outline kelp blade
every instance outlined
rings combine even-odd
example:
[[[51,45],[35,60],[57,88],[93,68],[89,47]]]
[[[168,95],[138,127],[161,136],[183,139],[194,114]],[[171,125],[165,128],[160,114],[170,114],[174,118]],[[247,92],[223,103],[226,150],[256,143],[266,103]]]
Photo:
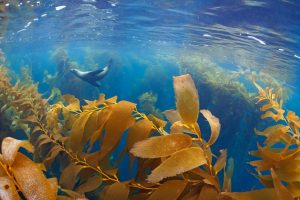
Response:
[[[15,161],[11,167],[12,169],[13,174],[20,187],[21,188],[19,188],[27,199],[34,200],[55,200],[56,198],[56,193],[48,181],[38,165],[32,161],[24,155],[20,153],[18,153],[16,157]]]
[[[184,149],[178,151],[171,156],[160,164],[157,168],[155,168],[149,176],[147,181],[154,182],[158,182],[163,179],[167,177],[172,177],[195,168],[204,164],[207,162],[206,159],[205,155],[202,149],[197,147],[192,147]]]
[[[192,139],[190,136],[183,134],[177,133],[179,134],[172,134],[164,136],[160,136],[149,138],[145,140],[136,143],[132,149],[129,151],[133,154],[138,157],[145,158],[156,158],[169,156],[177,151],[181,150],[181,149],[189,147],[192,143]]]
[[[186,74],[187,75],[178,76],[173,78],[175,94],[176,96],[176,104],[177,110],[179,113],[183,121],[187,124],[192,125],[196,123],[198,118],[199,110],[199,99],[197,90],[193,81],[190,75]]]

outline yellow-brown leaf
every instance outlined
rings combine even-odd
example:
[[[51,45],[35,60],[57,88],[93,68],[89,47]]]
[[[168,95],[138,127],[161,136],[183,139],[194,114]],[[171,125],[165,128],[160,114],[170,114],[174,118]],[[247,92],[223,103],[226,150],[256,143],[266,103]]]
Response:
[[[95,130],[90,139],[90,146],[89,151],[92,148],[96,140],[99,139],[100,136],[106,123],[110,116],[112,112],[112,108],[111,107],[107,107],[107,108],[98,113],[98,121],[99,127],[98,125],[96,132]]]
[[[84,145],[96,131],[101,125],[99,122],[99,116],[101,112],[102,111],[94,111],[90,116],[86,124],[84,129],[84,133],[82,137],[81,144],[83,147]]]
[[[134,125],[130,127],[128,131],[127,142],[127,148],[130,149],[134,146],[135,143],[145,139],[148,137],[153,125],[152,122],[146,119],[142,119],[134,124]]]
[[[283,200],[293,200],[292,194],[287,190],[287,189],[281,182],[277,175],[273,169],[272,167],[271,172],[271,174],[273,181],[274,188],[277,195],[278,199]]]
[[[219,120],[219,119],[212,115],[212,113],[208,110],[202,110],[200,111],[207,120],[209,123],[211,130],[211,136],[208,142],[208,145],[210,145],[214,144],[217,139],[219,136],[221,126]]]
[[[47,169],[48,168],[49,168],[52,163],[58,155],[62,150],[60,147],[55,145],[56,146],[53,146],[47,155],[47,157],[45,158],[43,162]]]
[[[168,121],[172,124],[178,121],[182,121],[182,120],[179,114],[176,110],[167,110],[163,112],[166,117],[167,117]]]
[[[199,110],[199,102],[198,93],[194,83],[190,75],[186,74],[187,75],[178,76],[173,78],[175,94],[176,96],[176,108],[185,124],[191,125],[195,124],[197,122]]]
[[[172,134],[164,136],[160,136],[149,138],[145,140],[135,143],[133,147],[130,151],[132,154],[138,157],[145,158],[153,158],[166,157],[180,150],[188,147],[191,146],[192,142],[192,138],[190,136],[183,134],[179,133],[177,134]]]
[[[214,166],[215,173],[218,174],[220,170],[221,171],[223,169],[226,163],[227,155],[227,151],[226,149],[224,150],[220,150],[221,154],[218,158]]]
[[[195,168],[204,164],[207,163],[204,153],[202,149],[197,147],[193,147],[184,149],[178,151],[173,154],[167,159],[161,163],[158,167],[154,169],[148,178],[148,181],[153,182],[158,182],[163,179],[167,177],[172,177]]]
[[[126,101],[120,101],[119,103],[112,105],[113,107],[112,113],[105,126],[105,131],[106,129],[105,135],[101,149],[101,158],[105,157],[106,155],[112,151],[119,142],[121,139],[124,131],[131,126],[132,126],[135,120],[131,114],[136,106],[136,105],[130,102]]]
[[[105,200],[127,200],[128,198],[129,193],[129,189],[127,185],[126,185],[123,183],[117,182],[107,187],[104,195],[102,199]]]
[[[218,200],[218,192],[215,187],[214,187],[210,185],[205,184],[202,188],[200,194],[198,198],[198,200]]]
[[[95,176],[91,177],[85,182],[75,189],[79,193],[83,193],[92,191],[98,188],[102,183],[102,178],[98,176]]]
[[[82,139],[84,132],[86,124],[88,121],[93,112],[89,111],[85,111],[80,114],[79,118],[77,118],[72,127],[70,135],[69,143],[69,147],[75,152],[80,152],[82,149],[83,148],[82,143]]]
[[[149,200],[164,200],[162,199],[169,200],[177,200],[178,198],[185,188],[187,184],[187,182],[183,180],[171,180],[164,183],[156,190],[153,193],[148,199]]]
[[[44,175],[39,166],[24,155],[20,153],[18,153],[16,157],[15,161],[11,167],[12,168],[12,172],[20,188],[19,188],[27,199],[34,200],[55,200],[56,198],[56,193]]]
[[[63,99],[68,102],[68,106],[67,104],[66,109],[68,109],[68,110],[73,112],[80,111],[80,101],[73,95],[63,95],[62,98]]]
[[[81,166],[77,165],[73,164],[75,163],[71,163],[62,171],[61,176],[59,182],[60,186],[64,187],[63,188],[72,190],[76,182],[76,179],[78,174],[81,170],[82,169]]]
[[[21,198],[19,196],[14,183],[9,177],[0,177],[0,199],[3,200],[21,200]]]
[[[192,127],[188,126],[181,121],[178,121],[172,124],[170,133],[172,134],[173,133],[187,133],[192,134],[198,136],[197,130],[196,132]],[[197,122],[194,127],[197,127],[198,126]]]

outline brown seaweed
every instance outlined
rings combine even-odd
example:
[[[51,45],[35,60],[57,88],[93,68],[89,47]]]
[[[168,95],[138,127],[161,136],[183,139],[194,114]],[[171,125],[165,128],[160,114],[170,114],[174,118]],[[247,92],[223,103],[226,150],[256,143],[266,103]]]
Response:
[[[211,147],[219,137],[221,126],[219,120],[209,110],[200,110],[199,97],[198,92],[190,75],[185,75],[174,77],[174,86],[176,97],[176,109],[163,112],[171,124],[170,132],[166,130],[166,122],[152,115],[147,115],[138,111],[136,104],[126,101],[117,101],[117,97],[105,98],[104,94],[100,94],[98,99],[92,101],[86,100],[82,107],[79,100],[71,95],[62,96],[57,103],[51,105],[38,92],[36,84],[23,84],[18,82],[14,85],[11,84],[6,68],[1,67],[0,71],[1,111],[13,110],[18,119],[19,124],[26,127],[29,142],[6,138],[2,144],[2,149],[0,177],[0,185],[8,186],[10,190],[0,191],[1,198],[18,199],[17,190],[21,191],[25,197],[30,198],[32,186],[25,182],[23,174],[34,173],[26,171],[35,169],[38,174],[34,180],[43,185],[47,194],[54,198],[58,190],[65,195],[56,197],[62,199],[86,198],[115,199],[291,199],[300,198],[299,177],[299,137],[300,119],[293,111],[286,112],[283,106],[282,93],[280,89],[276,91],[270,88],[264,89],[254,81],[255,86],[260,90],[257,102],[261,104],[262,120],[271,119],[275,123],[263,130],[254,130],[258,134],[266,137],[264,146],[258,145],[258,150],[251,153],[261,159],[249,162],[257,171],[256,177],[265,185],[266,189],[235,193],[231,191],[231,180],[233,173],[233,158],[227,159],[227,150],[221,150],[218,157],[211,152]],[[119,179],[118,163],[127,156],[130,156],[130,166],[134,159],[138,159],[138,168],[135,176],[125,182]],[[201,127],[198,123],[199,112],[206,118],[211,129],[210,137],[206,142],[202,136]],[[32,152],[30,142],[34,147],[34,160],[43,164],[37,164],[17,151],[21,146]],[[120,142],[126,136],[126,143],[121,152],[115,155]],[[58,179],[46,179],[42,172],[42,167],[49,173],[54,175]],[[282,148],[275,147],[277,143],[284,144]],[[53,170],[54,164],[59,166],[59,170]],[[219,173],[223,173],[223,181],[220,181]],[[8,170],[7,165],[16,170]],[[34,179],[26,177],[28,182]]]

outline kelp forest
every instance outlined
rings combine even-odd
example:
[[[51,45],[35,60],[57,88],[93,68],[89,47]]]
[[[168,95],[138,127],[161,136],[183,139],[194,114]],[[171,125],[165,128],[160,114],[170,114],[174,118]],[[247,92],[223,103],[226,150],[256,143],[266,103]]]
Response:
[[[256,168],[252,175],[260,181],[264,188],[241,192],[232,191],[232,178],[239,165],[233,158],[227,156],[227,149],[221,149],[213,153],[211,148],[218,139],[222,128],[218,116],[201,106],[201,87],[198,93],[193,80],[189,74],[173,77],[173,87],[177,106],[163,112],[163,116],[157,116],[139,111],[135,103],[123,100],[119,102],[117,96],[107,98],[104,94],[100,94],[98,99],[81,101],[72,95],[55,96],[55,92],[46,99],[38,90],[38,84],[28,80],[12,81],[9,69],[1,65],[0,72],[0,116],[1,138],[0,171],[0,199],[7,200],[28,199],[32,200],[71,199],[94,199],[117,200],[159,199],[208,200],[222,199],[227,200],[260,200],[272,199],[285,200],[300,199],[299,138],[300,119],[295,113],[284,109],[283,90],[264,87],[252,76],[252,84],[258,89],[255,101],[261,113],[261,120],[271,121],[262,129],[253,126],[253,133],[264,138],[263,143],[257,142],[257,148],[249,153],[252,159],[248,164]],[[132,172],[130,178],[124,178],[120,164],[124,158],[128,160],[126,169]],[[198,124],[200,116],[205,118],[207,124]],[[205,132],[201,127],[208,124],[211,130]]]

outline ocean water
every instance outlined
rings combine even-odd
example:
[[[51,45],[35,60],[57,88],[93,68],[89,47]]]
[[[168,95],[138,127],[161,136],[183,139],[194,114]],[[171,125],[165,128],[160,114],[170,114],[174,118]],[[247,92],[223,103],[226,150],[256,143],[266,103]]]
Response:
[[[5,65],[16,74],[17,79],[24,69],[31,75],[34,82],[39,82],[39,91],[47,98],[53,88],[58,88],[64,94],[72,94],[81,100],[98,98],[99,93],[104,93],[107,97],[118,96],[118,100],[127,100],[137,103],[139,111],[163,117],[163,110],[175,108],[175,100],[173,86],[173,77],[187,73],[191,74],[199,93],[201,109],[209,109],[221,122],[221,132],[217,142],[212,147],[212,151],[218,154],[218,150],[226,148],[229,156],[234,158],[235,164],[232,185],[233,191],[247,191],[264,187],[252,174],[255,170],[247,163],[254,159],[248,152],[256,149],[256,143],[264,141],[254,133],[254,128],[262,127],[265,123],[260,120],[259,106],[255,104],[254,95],[257,91],[251,81],[251,75],[256,75],[264,86],[283,88],[286,95],[284,107],[299,114],[300,56],[300,2],[293,0],[202,0],[156,0],[152,1],[142,0],[45,0],[35,1],[1,0],[0,5],[0,46],[6,58]],[[95,87],[73,75],[65,66],[69,65],[83,71],[100,69],[106,65],[112,59],[111,71],[101,80],[100,88]],[[124,160],[119,167],[121,179],[128,180],[135,172],[128,172],[126,166],[128,161]],[[199,123],[203,132],[209,132],[209,128],[204,118],[200,116]],[[142,98],[145,93],[150,95],[152,99]],[[204,134],[207,139],[210,135]]]

